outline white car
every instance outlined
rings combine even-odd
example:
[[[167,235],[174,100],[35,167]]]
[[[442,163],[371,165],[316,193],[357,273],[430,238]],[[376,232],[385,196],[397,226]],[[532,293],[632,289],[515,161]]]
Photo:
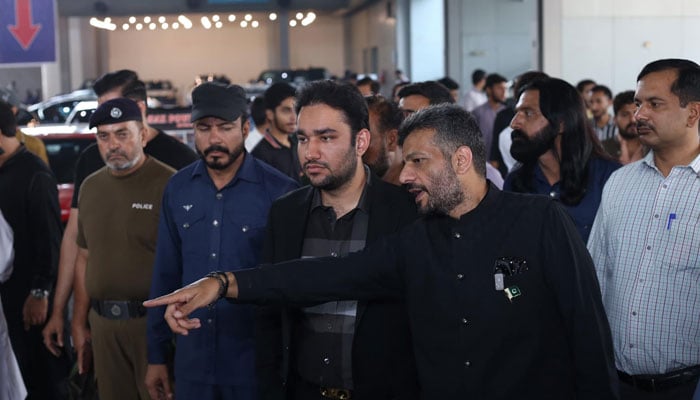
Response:
[[[60,95],[52,97],[47,100],[27,107],[27,111],[36,115],[41,123],[65,123],[68,117],[76,106],[83,101],[90,100],[97,100],[97,97],[92,89],[81,89],[68,94]]]
[[[59,134],[88,133],[94,133],[95,130],[89,128],[89,121],[91,116],[97,108],[97,100],[89,100],[87,101],[81,101],[75,104],[63,123],[39,123],[33,126],[19,127],[25,134],[34,135]]]

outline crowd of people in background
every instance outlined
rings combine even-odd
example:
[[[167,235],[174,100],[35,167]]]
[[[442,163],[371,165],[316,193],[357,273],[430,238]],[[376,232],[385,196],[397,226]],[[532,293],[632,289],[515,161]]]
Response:
[[[36,140],[18,130],[18,99],[0,90],[0,362],[0,400],[11,399],[302,399],[597,399],[700,399],[700,181],[700,66],[687,59],[662,59],[647,64],[636,77],[637,86],[615,94],[605,85],[586,78],[575,85],[540,71],[525,71],[512,79],[476,68],[467,91],[449,77],[413,83],[397,69],[395,87],[383,89],[373,77],[309,82],[299,88],[280,81],[252,100],[235,83],[205,82],[193,89],[191,116],[195,150],[147,124],[146,86],[134,70],[108,72],[93,83],[99,106],[89,121],[97,140],[77,159],[74,195],[67,225],[60,225],[56,181]]]

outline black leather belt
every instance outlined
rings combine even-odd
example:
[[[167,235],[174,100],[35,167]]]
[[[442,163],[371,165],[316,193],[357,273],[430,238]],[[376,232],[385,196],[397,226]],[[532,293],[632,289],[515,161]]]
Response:
[[[320,394],[324,397],[331,399],[338,400],[350,400],[352,397],[352,391],[347,389],[338,388],[334,388],[320,387]]]
[[[146,309],[140,301],[123,301],[101,300],[91,300],[90,304],[93,310],[99,315],[105,318],[115,320],[125,320],[144,317],[146,314]]]
[[[657,392],[662,391],[688,383],[696,379],[700,376],[700,365],[687,368],[659,375],[630,375],[622,371],[618,371],[618,376],[621,381],[638,389],[649,392]]]

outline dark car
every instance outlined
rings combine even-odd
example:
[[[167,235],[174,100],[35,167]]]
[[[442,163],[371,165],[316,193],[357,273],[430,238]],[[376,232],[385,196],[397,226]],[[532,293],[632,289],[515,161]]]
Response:
[[[256,80],[243,86],[249,100],[263,94],[266,89],[272,84],[280,82],[286,82],[298,88],[305,83],[312,81],[329,79],[330,75],[326,68],[321,68],[311,67],[306,69],[282,69],[266,70],[262,71]]]
[[[74,178],[76,162],[80,154],[86,147],[95,142],[95,138],[94,134],[88,133],[80,134],[53,134],[37,135],[45,144],[50,166],[58,182],[59,202],[61,210],[61,220],[65,225],[69,216],[74,187]]]

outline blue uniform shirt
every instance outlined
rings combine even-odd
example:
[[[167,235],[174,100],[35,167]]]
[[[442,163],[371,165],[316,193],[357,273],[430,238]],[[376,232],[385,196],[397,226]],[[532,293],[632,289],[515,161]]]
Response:
[[[572,218],[574,223],[584,242],[587,242],[601,199],[603,188],[607,180],[614,171],[620,167],[620,164],[616,162],[592,157],[589,161],[589,172],[586,192],[580,203],[574,206],[561,204]],[[556,182],[554,185],[550,185],[537,163],[534,168],[533,181],[534,194],[540,194],[549,196],[555,199],[559,199],[560,195],[560,183]],[[511,172],[506,178],[504,183],[503,190],[508,191],[513,191],[512,181],[513,177]]]
[[[261,254],[269,208],[275,199],[298,187],[297,183],[268,165],[247,154],[235,177],[221,191],[217,189],[207,172],[205,163],[200,160],[183,169],[173,176],[165,189],[160,219],[155,262],[150,294],[151,298],[165,294],[197,280],[212,271],[256,266]],[[187,336],[177,336],[175,362],[175,378],[206,384],[249,386],[255,384],[254,363],[254,310],[252,306],[238,305],[219,300],[213,307],[198,310],[191,315],[201,320],[202,327],[193,331]],[[164,307],[148,310],[148,360],[150,364],[164,364],[173,335],[163,317]]]

